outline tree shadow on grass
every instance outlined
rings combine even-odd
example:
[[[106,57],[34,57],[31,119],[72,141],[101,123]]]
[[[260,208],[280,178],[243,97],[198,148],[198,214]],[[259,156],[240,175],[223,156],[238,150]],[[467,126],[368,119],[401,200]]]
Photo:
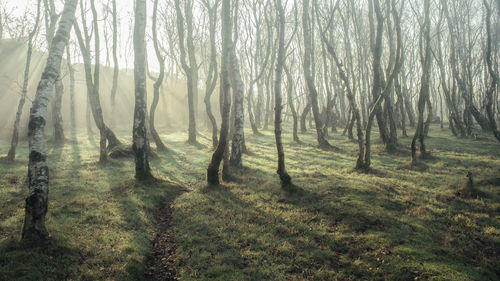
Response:
[[[85,259],[85,255],[81,250],[68,245],[68,243],[57,238],[51,238],[36,246],[26,245],[14,238],[4,241],[0,245],[0,280],[64,280],[81,278],[80,268]]]
[[[151,232],[155,231],[156,220],[155,215],[160,205],[172,203],[177,197],[187,190],[166,180],[156,179],[142,182],[131,179],[118,183],[111,187],[111,194],[119,203],[122,220],[120,227],[132,234],[132,240],[127,242],[130,246],[129,251],[133,251],[135,258],[126,259],[122,272],[116,273],[124,278],[138,280],[143,279],[148,261],[151,257],[152,237]]]
[[[233,192],[231,186],[219,186],[201,189],[206,212],[195,214],[188,210],[181,208],[177,210],[176,221],[178,229],[182,227],[182,235],[183,239],[179,241],[179,264],[184,268],[190,268],[186,275],[193,277],[200,273],[199,278],[205,278],[241,280],[245,279],[258,280],[265,280],[294,276],[300,279],[310,279],[319,276],[323,270],[325,274],[324,278],[333,272],[345,266],[336,254],[344,252],[346,248],[341,241],[335,240],[329,234],[321,233],[302,224],[296,225],[284,217],[276,215],[241,198]]]

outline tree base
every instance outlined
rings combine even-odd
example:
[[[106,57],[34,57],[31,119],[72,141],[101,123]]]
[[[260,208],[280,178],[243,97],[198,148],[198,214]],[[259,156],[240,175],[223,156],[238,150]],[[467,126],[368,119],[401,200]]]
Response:
[[[291,178],[288,173],[285,172],[281,173],[278,172],[280,179],[281,183],[281,187],[286,190],[290,190],[292,187],[292,183]]]

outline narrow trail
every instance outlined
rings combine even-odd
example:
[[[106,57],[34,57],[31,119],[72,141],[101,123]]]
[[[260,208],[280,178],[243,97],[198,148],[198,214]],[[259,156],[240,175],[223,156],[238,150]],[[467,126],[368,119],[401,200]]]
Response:
[[[156,233],[152,241],[152,246],[151,255],[146,259],[145,280],[178,280],[176,277],[176,272],[174,256],[176,247],[175,239],[171,231],[170,227],[174,206],[173,201],[168,201],[161,204],[158,209],[155,216],[156,222]]]

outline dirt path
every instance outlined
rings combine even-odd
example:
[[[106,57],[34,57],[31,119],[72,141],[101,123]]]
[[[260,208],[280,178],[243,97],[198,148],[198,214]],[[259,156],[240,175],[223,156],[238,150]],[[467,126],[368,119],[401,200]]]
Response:
[[[150,257],[147,259],[145,273],[145,280],[177,280],[174,257],[176,246],[174,237],[170,229],[170,226],[174,204],[170,201],[161,205],[157,211],[156,216],[156,222],[157,228],[156,233],[152,241],[152,251]]]

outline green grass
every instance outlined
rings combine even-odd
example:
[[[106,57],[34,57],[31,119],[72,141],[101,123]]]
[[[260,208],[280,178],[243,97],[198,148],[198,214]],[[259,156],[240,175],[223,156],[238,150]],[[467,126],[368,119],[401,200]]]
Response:
[[[77,143],[68,142],[62,149],[49,144],[49,163],[51,170],[50,203],[46,226],[53,238],[45,245],[31,250],[18,243],[24,210],[26,164],[23,159],[14,165],[0,164],[0,233],[0,279],[11,280],[22,277],[28,280],[95,279],[128,280],[141,280],[154,229],[154,212],[160,201],[175,200],[172,225],[177,244],[176,260],[178,277],[182,280],[421,280],[498,280],[500,276],[500,192],[498,182],[487,180],[500,177],[500,145],[487,134],[480,134],[480,140],[454,138],[448,131],[433,127],[426,144],[435,158],[424,161],[428,167],[425,171],[408,170],[409,153],[388,154],[375,144],[372,164],[374,172],[367,174],[352,171],[356,154],[356,144],[337,134],[332,135],[330,142],[340,148],[339,152],[322,151],[316,147],[312,130],[300,138],[308,144],[300,145],[291,142],[288,127],[284,141],[287,169],[296,188],[290,192],[282,191],[276,171],[276,155],[272,131],[265,131],[261,138],[245,132],[250,155],[244,155],[244,168],[233,171],[237,181],[218,188],[207,188],[205,184],[206,168],[211,156],[209,133],[199,136],[200,145],[195,147],[185,143],[186,133],[162,135],[170,150],[152,161],[151,165],[156,176],[163,179],[161,183],[139,185],[133,179],[133,159],[116,160],[104,167],[96,166],[98,148],[84,137]],[[455,194],[466,182],[466,170],[474,174],[480,196],[473,198],[460,197]],[[410,139],[400,138],[401,147],[407,152]],[[19,156],[25,157],[27,148],[22,142]],[[1,141],[0,151],[7,151],[7,141]],[[180,186],[191,191],[182,193]]]

